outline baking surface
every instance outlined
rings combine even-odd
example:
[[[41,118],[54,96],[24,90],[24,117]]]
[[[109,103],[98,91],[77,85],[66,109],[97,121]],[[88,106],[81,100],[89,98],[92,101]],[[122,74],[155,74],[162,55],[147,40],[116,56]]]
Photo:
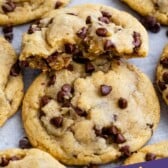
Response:
[[[147,74],[154,84],[155,80],[155,72],[158,61],[163,48],[168,41],[168,37],[166,37],[166,30],[168,30],[168,28],[162,27],[160,32],[156,34],[150,33],[149,34],[149,42],[150,48],[148,57],[144,58],[134,59],[128,61],[133,63],[140,68],[143,72]],[[21,122],[21,115],[19,111],[17,114],[7,121],[5,125],[1,128],[0,129],[0,150],[14,147],[18,147],[18,143],[20,139],[24,136],[24,131],[23,126]],[[162,99],[160,99],[161,107],[161,120],[159,126],[157,130],[154,134],[152,138],[149,142],[151,144],[162,141],[163,140],[167,140],[168,138],[168,109],[164,103]],[[90,3],[100,3],[106,5],[115,7],[119,9],[127,11],[137,17],[136,13],[135,13],[122,3],[118,0],[91,0],[93,1],[87,0],[72,0],[70,6],[73,6],[79,4]],[[23,26],[19,26],[14,28],[14,38],[12,43],[18,54],[19,52],[21,43],[21,39],[22,33],[27,31],[29,25],[25,25]],[[24,73],[25,90],[26,90],[38,73],[37,71],[30,70],[26,70]],[[104,166],[107,168],[111,168],[117,166],[113,164],[113,165],[108,166]],[[160,94],[158,94],[159,96],[160,98]],[[136,110],[135,108],[135,112],[136,114]]]

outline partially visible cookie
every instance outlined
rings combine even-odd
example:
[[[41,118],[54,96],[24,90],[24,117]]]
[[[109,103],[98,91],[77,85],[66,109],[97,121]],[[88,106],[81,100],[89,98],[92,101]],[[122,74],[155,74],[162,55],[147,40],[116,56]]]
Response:
[[[168,158],[168,141],[164,141],[166,142],[162,142],[155,144],[146,146],[141,149],[136,153],[135,153],[127,159],[126,160],[124,164],[126,165],[133,164],[137,163],[142,162],[150,161],[159,159]]]
[[[148,51],[148,36],[146,31],[142,25],[132,16],[126,12],[120,11],[111,7],[100,5],[83,5],[72,8],[66,8],[54,11],[44,16],[43,20],[40,20],[38,24],[34,24],[29,28],[28,32],[24,34],[22,42],[22,49],[20,57],[20,61],[27,61],[30,67],[40,69],[44,71],[52,69],[55,70],[59,70],[68,66],[72,59],[81,58],[86,58],[91,60],[102,54],[114,56],[130,58],[135,57],[143,57],[147,55]]]
[[[21,75],[19,63],[18,63],[16,54],[13,48],[12,47],[4,38],[0,37],[0,64],[1,62],[0,69],[0,126],[2,126],[9,117],[10,117],[17,111],[22,99],[23,95],[23,88],[24,90],[22,75]]]
[[[127,4],[133,9],[143,16],[152,16],[156,18],[159,22],[165,25],[168,25],[168,1],[166,0],[121,0]]]
[[[50,168],[65,168],[65,166],[64,166],[52,157],[52,156],[45,152],[38,149],[31,149],[27,150],[17,149],[8,149],[10,150],[0,151],[0,167],[13,168]]]
[[[160,112],[159,103],[152,84],[148,78],[134,66],[118,60],[113,60],[108,67],[107,71],[99,71],[103,66],[102,61],[94,62],[87,62],[83,65],[74,63],[67,69],[55,72],[47,73],[43,73],[33,82],[25,96],[22,109],[22,116],[25,130],[33,146],[47,151],[60,161],[68,165],[76,165],[101,164],[115,161],[121,156],[129,156],[132,152],[137,150],[145,144],[151,137],[158,124],[160,116]],[[107,62],[103,64],[107,68]]]
[[[40,18],[46,13],[53,9],[56,9],[67,4],[70,0],[1,0],[0,3],[0,25],[16,25],[26,23]]]
[[[157,69],[156,75],[157,81],[157,85],[159,89],[159,90],[162,94],[162,96],[167,105],[168,105],[168,45],[166,45],[161,56]]]

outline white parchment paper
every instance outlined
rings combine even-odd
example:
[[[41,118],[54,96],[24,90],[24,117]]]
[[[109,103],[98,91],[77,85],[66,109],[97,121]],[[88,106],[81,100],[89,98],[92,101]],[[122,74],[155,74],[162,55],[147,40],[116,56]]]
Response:
[[[166,30],[168,30],[168,27],[162,27],[161,31],[160,32],[156,34],[150,33],[149,34],[150,49],[148,57],[139,59],[136,59],[128,60],[133,63],[140,68],[143,72],[147,74],[154,84],[155,78],[155,70],[161,53],[163,48],[168,41],[168,37],[166,37]],[[0,150],[5,149],[13,148],[14,147],[18,147],[18,143],[20,139],[24,136],[24,131],[23,126],[21,120],[21,115],[20,111],[10,119],[7,122],[1,129],[0,127]],[[157,130],[154,134],[152,138],[149,142],[150,144],[162,141],[163,140],[167,140],[168,138],[168,109],[161,98],[160,97],[161,107],[161,120],[159,126]],[[68,6],[72,6],[80,4],[89,3],[100,3],[106,5],[115,7],[119,9],[127,11],[137,17],[137,14],[131,10],[119,0],[72,0],[71,4]],[[27,31],[29,24],[21,26],[19,26],[14,28],[14,39],[12,43],[18,54],[19,54],[21,43],[21,37],[23,33]],[[33,80],[38,74],[38,72],[36,71],[30,70],[26,70],[24,74],[25,90],[26,92],[26,90]],[[114,164],[111,164],[104,167],[109,168],[115,167],[118,165]],[[161,96],[158,93],[159,97]],[[136,114],[136,110],[135,108],[135,112]]]

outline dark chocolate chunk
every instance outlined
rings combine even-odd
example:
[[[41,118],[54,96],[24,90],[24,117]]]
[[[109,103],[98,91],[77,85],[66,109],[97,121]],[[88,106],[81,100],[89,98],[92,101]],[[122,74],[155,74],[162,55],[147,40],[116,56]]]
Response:
[[[63,123],[63,117],[53,117],[50,121],[51,124],[57,128],[58,128],[62,127]]]
[[[87,62],[85,65],[85,72],[88,73],[93,73],[91,72],[95,71],[95,67],[94,66],[91,62]]]
[[[32,147],[32,146],[27,137],[23,137],[19,142],[19,147],[22,149],[28,149]]]
[[[79,108],[78,107],[74,107],[75,112],[80,116],[82,117],[86,117],[87,115],[87,113]]]
[[[86,27],[82,27],[76,34],[78,34],[76,35],[82,39],[84,39],[86,37],[88,29]]]
[[[126,140],[124,136],[120,133],[116,135],[115,141],[117,144],[121,144],[126,142]]]
[[[13,27],[11,25],[7,25],[9,26],[6,26],[2,28],[2,32],[5,34],[12,33],[13,31]]]
[[[19,65],[19,61],[17,61],[12,67],[10,71],[10,75],[12,76],[16,76],[15,77],[19,75],[21,71],[21,69]]]
[[[2,5],[2,10],[5,12],[3,13],[13,12],[15,10],[16,6],[16,4],[14,2],[10,1],[7,2]]]
[[[167,88],[165,82],[159,81],[158,82],[158,86],[161,91],[165,90]]]
[[[165,58],[161,60],[160,63],[164,68],[168,68],[168,58]]]
[[[109,24],[110,22],[110,20],[106,17],[99,17],[98,20],[104,23]]]
[[[120,152],[122,152],[125,157],[129,157],[131,155],[130,148],[127,144],[126,146],[124,146],[120,148]]]
[[[145,157],[146,162],[147,161],[151,161],[156,159],[156,155],[152,153],[147,153]]]
[[[96,34],[101,37],[107,37],[108,33],[107,29],[102,27],[103,28],[99,28],[96,30]]]
[[[56,9],[60,8],[63,4],[61,1],[57,1],[55,5],[55,9]]]
[[[109,127],[105,127],[102,129],[102,133],[108,135],[115,135],[119,134],[119,129],[115,126],[111,126]]]
[[[111,90],[112,92],[112,87],[110,86],[105,85],[101,85],[100,87],[100,91],[102,96],[108,96],[106,95],[110,94]]]
[[[43,107],[48,104],[51,99],[51,97],[45,95],[45,96],[42,97],[40,103],[40,107]]]
[[[63,46],[65,46],[65,53],[69,54],[73,54],[74,53],[76,49],[76,45],[74,44],[67,43]]]
[[[91,24],[92,23],[91,18],[91,16],[88,16],[86,19],[86,24]]]
[[[127,100],[123,98],[120,98],[118,101],[118,106],[122,109],[123,109],[127,108],[128,104]]]
[[[167,83],[168,85],[168,72],[164,72],[163,75],[163,79],[166,85]]]
[[[83,53],[82,52],[78,52],[74,54],[73,57],[73,61],[74,61],[80,64],[84,64],[88,62],[89,60],[88,59],[83,57]]]
[[[113,44],[111,40],[106,40],[104,44],[104,50],[107,51],[115,48],[114,42]]]
[[[103,17],[107,17],[109,20],[112,16],[112,15],[105,11],[101,11]]]
[[[74,70],[74,68],[72,64],[69,64],[66,68],[67,70],[72,71]]]

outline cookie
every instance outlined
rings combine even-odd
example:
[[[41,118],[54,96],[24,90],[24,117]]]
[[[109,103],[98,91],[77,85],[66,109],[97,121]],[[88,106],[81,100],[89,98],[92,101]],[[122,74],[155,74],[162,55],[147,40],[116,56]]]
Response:
[[[149,79],[134,66],[123,61],[113,60],[106,72],[100,70],[103,66],[107,67],[105,63],[99,62],[87,62],[84,64],[77,64],[75,63],[68,68],[60,71],[48,73],[42,73],[33,83],[28,90],[23,102],[22,113],[22,117],[25,130],[33,146],[47,151],[60,161],[68,165],[76,165],[101,164],[116,161],[119,157],[124,155],[129,156],[131,152],[138,150],[141,147],[149,140],[159,121],[160,113],[159,103],[153,87]]]
[[[1,151],[0,154],[0,167],[15,168],[23,167],[30,168],[45,168],[43,167],[52,168],[64,168],[66,167],[61,164],[50,155],[49,154],[38,149],[31,149],[27,150],[17,149],[8,149],[10,150]]]
[[[51,10],[54,9],[60,8],[60,7],[65,5],[71,0],[1,0],[0,5],[0,25],[16,25],[25,23],[38,19]]]
[[[166,0],[121,0],[124,2],[128,5],[134,10],[136,11],[143,16],[152,16],[158,20],[161,24],[168,25],[168,1]]]
[[[26,61],[29,66],[33,68],[41,69],[44,71],[52,69],[55,70],[59,70],[68,66],[71,61],[79,57],[82,58],[87,58],[91,61],[100,55],[107,54],[112,56],[127,57],[125,58],[134,57],[143,57],[147,55],[148,51],[148,36],[144,28],[134,17],[127,13],[113,8],[101,5],[83,5],[72,8],[66,8],[54,11],[48,14],[41,20],[36,24],[31,25],[27,33],[24,34],[22,42],[22,49],[20,57],[20,60],[25,62]]]
[[[168,45],[166,45],[161,56],[157,69],[156,74],[156,81],[158,88],[161,93],[163,98],[167,105],[168,105]]]
[[[125,165],[133,164],[137,163],[142,162],[150,161],[159,159],[168,158],[168,141],[163,141],[165,142],[161,142],[156,144],[146,146],[141,149],[136,153],[135,153],[125,161]]]
[[[1,74],[0,72],[0,126],[2,126],[6,121],[9,117],[10,117],[17,111],[22,99],[23,95],[23,84],[22,75],[21,75],[19,63],[18,63],[16,54],[13,48],[12,47],[4,38],[0,37],[0,64],[1,62],[0,70]]]

